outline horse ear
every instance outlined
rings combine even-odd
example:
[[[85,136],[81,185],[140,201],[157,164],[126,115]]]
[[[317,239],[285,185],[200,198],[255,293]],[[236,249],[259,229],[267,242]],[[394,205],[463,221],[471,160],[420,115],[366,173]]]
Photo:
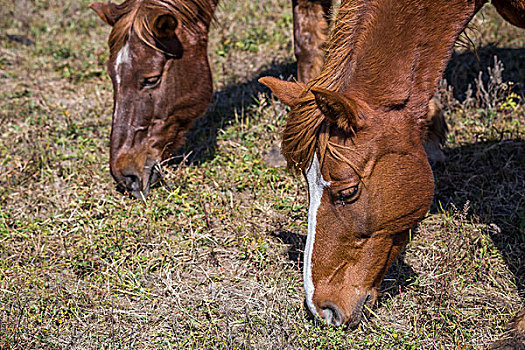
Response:
[[[258,80],[261,83],[265,85],[272,90],[273,93],[284,103],[289,106],[292,106],[297,98],[301,95],[305,88],[304,85],[300,84],[300,83],[284,81],[273,77],[263,77]]]
[[[314,87],[310,90],[314,95],[318,107],[324,116],[344,130],[355,132],[359,126],[359,110],[357,102],[337,92],[321,88]]]
[[[121,16],[118,12],[117,5],[110,2],[107,3],[98,1],[89,4],[89,7],[106,23],[111,26],[115,24]]]
[[[157,17],[154,22],[153,30],[156,37],[161,38],[166,38],[175,36],[175,30],[177,26],[177,21],[174,16],[168,14],[164,14]]]
[[[175,31],[177,27],[178,23],[175,17],[170,14],[165,14],[157,16],[153,23],[153,30],[157,46],[168,54],[177,58],[182,57],[182,45],[176,35]]]

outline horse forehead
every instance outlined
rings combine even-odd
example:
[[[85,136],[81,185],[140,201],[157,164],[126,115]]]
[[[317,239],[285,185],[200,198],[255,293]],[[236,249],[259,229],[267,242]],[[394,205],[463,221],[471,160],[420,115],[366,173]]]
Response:
[[[114,69],[117,86],[118,84],[119,86],[122,80],[122,67],[123,65],[127,65],[131,63],[131,55],[128,42],[126,42],[117,54],[115,60],[113,69]]]
[[[114,64],[114,69],[117,74],[117,76],[119,76],[121,67],[124,65],[131,64],[131,59],[132,59],[129,42],[125,42],[124,44],[117,54],[116,57]]]
[[[311,190],[310,195],[315,195],[314,196],[318,195],[322,196],[322,190],[326,187],[330,185],[330,181],[325,181],[322,174],[321,167],[319,161],[317,157],[317,153],[315,153],[309,167],[308,168],[305,173],[305,176],[310,189]],[[320,196],[318,199],[320,200]]]

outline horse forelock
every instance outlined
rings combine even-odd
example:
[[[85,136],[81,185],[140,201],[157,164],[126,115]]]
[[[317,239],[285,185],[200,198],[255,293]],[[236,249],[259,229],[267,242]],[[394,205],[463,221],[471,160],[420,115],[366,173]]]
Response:
[[[321,169],[327,154],[336,159],[349,165],[361,178],[361,170],[356,166],[355,159],[350,159],[341,153],[340,149],[349,149],[349,147],[330,141],[330,122],[319,110],[312,95],[308,94],[298,100],[296,105],[293,106],[284,129],[282,139],[282,153],[287,162],[288,168],[297,172],[305,173],[310,166],[316,154],[319,158],[319,165]]]
[[[295,102],[288,114],[287,120],[282,135],[282,141],[281,152],[287,162],[288,169],[298,172],[305,172],[309,166],[313,158],[321,131],[325,128],[326,120],[317,107],[314,97],[305,90],[302,95]]]
[[[119,18],[113,27],[108,41],[111,57],[115,57],[127,40],[131,32],[134,32],[145,44],[158,51],[163,51],[154,45],[155,37],[150,24],[151,19],[164,14],[171,14],[178,20],[179,24],[190,31],[197,32],[197,22],[209,23],[214,17],[214,3],[210,0],[127,0],[116,7],[117,14]]]
[[[288,168],[300,172],[306,171],[312,161],[314,154],[318,154],[321,168],[327,150],[330,146],[328,141],[329,137],[328,126],[329,122],[322,114],[316,105],[314,96],[308,91],[313,87],[320,87],[335,91],[341,90],[345,81],[344,75],[347,70],[340,67],[348,63],[353,52],[352,45],[359,33],[364,9],[363,3],[367,0],[344,1],[339,9],[334,27],[331,31],[331,35],[327,49],[325,62],[321,74],[307,85],[305,92],[302,97],[298,99],[289,114],[282,138],[282,153],[287,161]]]

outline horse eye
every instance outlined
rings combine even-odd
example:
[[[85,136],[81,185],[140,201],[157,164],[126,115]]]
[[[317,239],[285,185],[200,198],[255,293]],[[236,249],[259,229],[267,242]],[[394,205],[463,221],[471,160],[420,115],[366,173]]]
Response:
[[[341,204],[344,208],[345,204],[349,204],[357,200],[359,192],[359,185],[355,185],[342,190],[338,191],[338,199],[337,204]]]
[[[144,87],[152,87],[156,85],[157,85],[160,80],[160,75],[156,76],[155,76],[144,78],[144,79],[141,84],[143,88]]]

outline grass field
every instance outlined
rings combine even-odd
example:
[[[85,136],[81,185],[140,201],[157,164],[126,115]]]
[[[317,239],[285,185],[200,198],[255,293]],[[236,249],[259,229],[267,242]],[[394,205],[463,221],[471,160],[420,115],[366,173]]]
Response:
[[[215,100],[204,118],[198,121],[185,146],[164,169],[164,183],[152,191],[145,204],[117,193],[108,165],[112,102],[111,82],[105,71],[108,29],[87,6],[90,1],[48,0],[0,1],[0,349],[142,349],[479,349],[504,336],[507,323],[525,302],[525,33],[503,22],[490,5],[476,17],[458,46],[439,91],[451,130],[445,150],[448,162],[435,166],[436,192],[434,203],[403,254],[387,274],[379,300],[370,317],[356,330],[330,329],[308,318],[303,303],[301,264],[307,221],[307,197],[303,179],[266,164],[267,153],[278,142],[287,109],[255,81],[262,75],[289,77],[295,73],[291,36],[292,16],[288,0],[224,1],[219,8],[209,48],[216,90]]]

